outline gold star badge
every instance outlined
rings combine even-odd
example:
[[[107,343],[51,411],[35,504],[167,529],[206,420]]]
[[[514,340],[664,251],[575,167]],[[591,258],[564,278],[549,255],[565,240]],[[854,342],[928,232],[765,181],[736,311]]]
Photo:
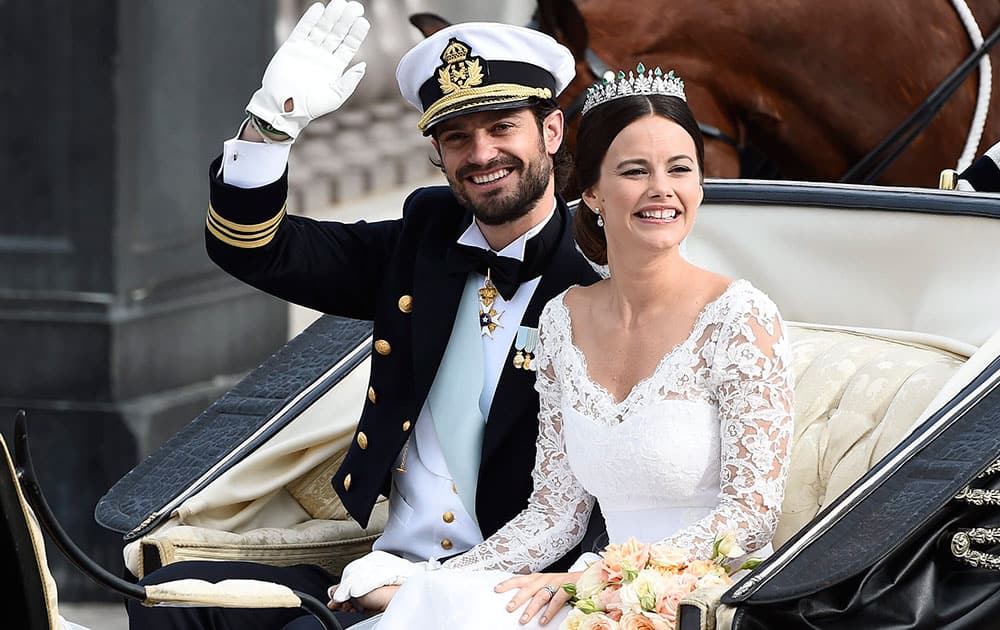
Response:
[[[496,297],[499,293],[492,282],[489,269],[488,268],[484,286],[478,290],[481,302],[481,306],[479,310],[479,316],[482,335],[492,338],[492,334],[497,328],[502,326],[499,321],[504,312],[499,312],[493,307]]]

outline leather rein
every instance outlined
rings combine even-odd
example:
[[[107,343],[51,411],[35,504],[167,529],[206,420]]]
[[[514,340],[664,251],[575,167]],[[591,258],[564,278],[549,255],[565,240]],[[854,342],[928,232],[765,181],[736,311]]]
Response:
[[[1000,38],[1000,25],[998,25],[976,50],[970,55],[937,86],[917,109],[886,138],[853,167],[840,179],[840,183],[870,184],[883,172],[931,121],[974,69],[981,58],[988,53]]]

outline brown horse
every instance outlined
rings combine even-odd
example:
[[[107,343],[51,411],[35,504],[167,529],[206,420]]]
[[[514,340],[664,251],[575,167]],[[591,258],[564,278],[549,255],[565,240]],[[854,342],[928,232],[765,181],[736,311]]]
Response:
[[[970,38],[951,2],[922,0],[705,0],[681,3],[670,0],[539,0],[535,26],[567,45],[577,58],[577,77],[559,99],[565,109],[596,80],[587,52],[613,70],[634,68],[640,60],[646,66],[673,69],[685,79],[689,104],[700,122],[716,128],[729,138],[706,138],[706,177],[754,176],[740,169],[741,150],[751,149],[766,157],[776,178],[835,182],[894,131],[973,50]],[[966,79],[929,123],[875,181],[880,184],[935,187],[942,168],[954,168],[966,142],[975,111],[980,76],[977,69]],[[989,113],[976,156],[1000,139],[1000,77],[994,79]],[[1000,3],[996,0],[967,0],[984,37],[1000,24]],[[447,24],[427,14],[410,19],[426,35]],[[991,55],[994,72],[1000,74],[1000,48],[996,46]],[[573,148],[577,118],[570,119],[568,145]]]

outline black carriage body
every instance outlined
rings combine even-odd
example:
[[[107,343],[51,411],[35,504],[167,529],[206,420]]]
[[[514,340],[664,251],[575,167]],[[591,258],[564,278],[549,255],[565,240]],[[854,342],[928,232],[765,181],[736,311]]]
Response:
[[[95,511],[96,522],[107,528],[123,534],[125,543],[137,539],[163,522],[175,507],[210,484],[234,464],[247,457],[294,420],[301,412],[329,391],[371,354],[372,322],[324,315],[291,340],[114,485],[100,500]]]

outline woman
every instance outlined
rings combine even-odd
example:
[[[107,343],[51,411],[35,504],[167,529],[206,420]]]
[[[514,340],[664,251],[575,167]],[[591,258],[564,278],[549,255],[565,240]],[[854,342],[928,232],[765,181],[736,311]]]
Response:
[[[526,510],[479,546],[445,563],[445,568],[412,578],[399,590],[379,624],[379,630],[420,627],[512,628],[525,623],[545,625],[564,616],[558,612],[569,596],[557,587],[576,580],[580,573],[509,576],[499,571],[471,572],[457,569],[497,569],[515,573],[535,572],[566,552],[582,538],[595,498],[600,502],[611,543],[631,538],[681,547],[693,558],[709,558],[713,541],[724,532],[736,531],[741,549],[767,554],[783,498],[792,431],[792,389],[789,351],[780,314],[769,298],[745,280],[733,280],[695,266],[683,258],[679,246],[692,230],[702,198],[703,146],[698,126],[684,100],[683,83],[675,75],[640,69],[639,74],[591,88],[577,137],[576,173],[583,192],[574,227],[580,249],[594,262],[608,267],[609,277],[588,287],[573,287],[548,303],[541,318],[536,387],[542,402],[533,494]]]

